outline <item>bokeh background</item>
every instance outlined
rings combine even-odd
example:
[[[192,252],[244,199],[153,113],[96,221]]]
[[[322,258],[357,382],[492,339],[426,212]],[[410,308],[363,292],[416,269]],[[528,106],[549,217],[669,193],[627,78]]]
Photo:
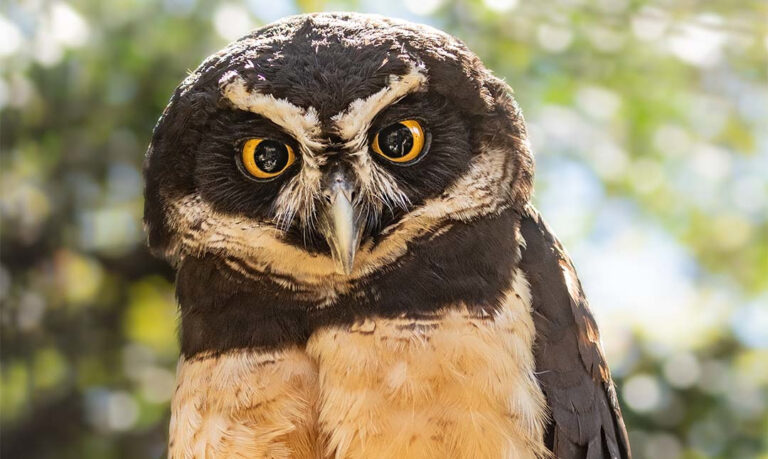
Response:
[[[491,0],[289,1],[117,0],[1,1],[0,19],[0,211],[1,388],[0,415],[1,455],[6,458],[145,458],[163,455],[177,351],[172,271],[146,253],[141,225],[142,201],[141,163],[153,126],[177,83],[206,56],[258,25],[301,11],[354,10],[379,13],[435,25],[460,37],[513,86],[527,119],[537,161],[536,202],[573,256],[600,324],[637,458],[768,458],[768,2],[757,0]]]

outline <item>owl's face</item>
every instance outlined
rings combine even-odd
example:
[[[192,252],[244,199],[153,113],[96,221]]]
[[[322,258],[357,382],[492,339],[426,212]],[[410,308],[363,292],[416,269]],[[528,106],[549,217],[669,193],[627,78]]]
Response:
[[[318,89],[310,93],[304,85],[288,86],[282,91],[268,84],[258,85],[259,81],[281,80],[286,69],[278,68],[275,75],[263,75],[254,63],[253,76],[230,70],[219,81],[222,105],[209,120],[209,133],[199,143],[195,173],[201,197],[217,211],[258,221],[284,231],[285,240],[308,251],[332,254],[339,272],[350,273],[359,244],[380,235],[382,231],[429,198],[441,192],[465,170],[472,155],[469,123],[452,107],[444,95],[427,89],[426,72],[414,64],[400,61],[397,66],[384,66],[364,77],[378,80],[381,87],[369,94],[360,90],[361,82],[344,78],[334,84],[310,83]],[[305,51],[319,60],[333,62],[343,68],[356,68],[353,61],[337,55],[338,47]],[[321,72],[311,72],[309,78],[324,78]],[[379,60],[384,61],[388,55],[382,52]]]
[[[475,57],[453,38],[432,29],[367,16],[326,14],[291,18],[256,31],[208,59],[178,88],[156,129],[147,162],[146,216],[151,246],[175,261],[190,255],[213,254],[245,269],[285,276],[289,284],[339,278],[361,277],[397,261],[409,244],[428,237],[447,225],[487,215],[527,200],[530,188],[531,163],[520,116],[505,84],[489,74]]]

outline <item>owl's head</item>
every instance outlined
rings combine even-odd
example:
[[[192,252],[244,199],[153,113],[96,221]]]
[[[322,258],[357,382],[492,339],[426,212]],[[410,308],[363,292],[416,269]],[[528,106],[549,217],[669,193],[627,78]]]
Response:
[[[210,57],[178,87],[155,129],[147,156],[145,220],[151,249],[177,263],[187,256],[212,255],[240,268],[285,278],[290,283],[359,278],[393,264],[407,252],[408,245],[436,235],[454,223],[477,220],[526,203],[530,197],[533,166],[521,115],[506,84],[492,75],[461,42],[435,29],[374,16],[351,14],[315,14],[291,17],[261,28]]]

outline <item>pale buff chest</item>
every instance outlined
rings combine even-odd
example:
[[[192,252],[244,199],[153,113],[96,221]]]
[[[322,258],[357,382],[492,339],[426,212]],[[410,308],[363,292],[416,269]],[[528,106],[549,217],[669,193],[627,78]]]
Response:
[[[288,458],[403,458],[531,458],[547,456],[542,441],[546,411],[544,397],[535,379],[532,347],[535,334],[530,307],[530,295],[526,281],[518,272],[500,310],[494,314],[469,314],[464,306],[454,307],[430,320],[394,319],[372,319],[350,326],[329,327],[315,332],[304,349],[292,348],[270,353],[243,351],[179,361],[178,385],[172,404],[169,458]]]

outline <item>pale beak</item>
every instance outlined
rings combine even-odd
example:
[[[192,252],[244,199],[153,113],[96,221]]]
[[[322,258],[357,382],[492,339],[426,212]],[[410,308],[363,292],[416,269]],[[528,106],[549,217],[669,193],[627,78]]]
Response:
[[[327,199],[319,227],[329,246],[337,268],[337,272],[341,274],[350,274],[353,270],[355,255],[360,243],[360,227],[352,201],[352,196],[348,184],[340,178],[332,181],[328,191]]]

